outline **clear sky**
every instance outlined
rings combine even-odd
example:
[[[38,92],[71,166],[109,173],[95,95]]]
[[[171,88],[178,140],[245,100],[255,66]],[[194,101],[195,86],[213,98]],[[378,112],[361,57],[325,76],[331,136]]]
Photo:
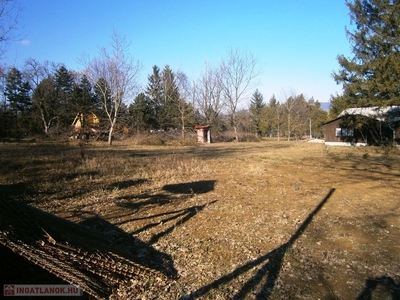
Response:
[[[341,86],[336,85],[331,75],[339,66],[336,58],[339,53],[351,57],[350,46],[345,33],[345,28],[350,26],[349,11],[343,0],[213,0],[42,0],[16,0],[23,7],[18,34],[22,35],[23,41],[11,43],[3,63],[20,67],[27,58],[33,58],[41,62],[46,60],[64,64],[69,69],[78,71],[84,69],[78,60],[85,54],[95,57],[100,47],[107,46],[110,42],[113,29],[131,42],[131,55],[143,64],[141,85],[145,86],[153,65],[157,65],[161,69],[167,64],[174,70],[180,70],[186,73],[191,80],[198,79],[205,67],[205,62],[218,65],[221,59],[226,58],[230,49],[239,49],[249,51],[263,64],[263,72],[259,79],[258,87],[267,103],[274,93],[278,100],[289,91],[304,94],[321,102],[328,102],[332,94],[341,93]]]

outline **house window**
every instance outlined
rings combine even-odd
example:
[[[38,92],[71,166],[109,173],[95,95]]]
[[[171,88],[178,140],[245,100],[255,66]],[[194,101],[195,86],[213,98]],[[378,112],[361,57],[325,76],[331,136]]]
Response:
[[[354,130],[350,128],[336,128],[336,137],[353,137],[354,135]]]

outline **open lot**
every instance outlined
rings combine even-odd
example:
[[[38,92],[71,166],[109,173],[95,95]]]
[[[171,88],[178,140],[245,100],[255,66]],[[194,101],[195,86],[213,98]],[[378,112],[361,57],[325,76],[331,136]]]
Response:
[[[139,146],[132,142],[117,142],[111,148],[103,144],[56,143],[9,143],[0,145],[0,196],[10,199],[18,199],[65,219],[81,224],[99,232],[113,242],[129,248],[148,265],[165,273],[177,275],[177,279],[167,283],[147,283],[146,289],[136,297],[159,298],[244,299],[354,299],[371,296],[375,299],[394,299],[399,296],[400,284],[400,148],[381,148],[327,147],[322,144],[266,140],[258,143],[219,143],[200,146],[169,146],[151,147]],[[117,292],[122,298],[124,291],[122,287]]]

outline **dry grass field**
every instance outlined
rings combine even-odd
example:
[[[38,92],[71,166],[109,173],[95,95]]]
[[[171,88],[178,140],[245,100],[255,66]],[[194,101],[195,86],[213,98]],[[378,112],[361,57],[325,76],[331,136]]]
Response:
[[[200,146],[140,146],[131,141],[117,142],[111,147],[98,143],[80,144],[76,141],[65,143],[5,143],[0,145],[0,196],[4,198],[22,200],[36,207],[99,232],[114,244],[126,247],[147,265],[175,278],[168,282],[144,282],[132,280],[130,290],[141,285],[134,296],[139,299],[400,299],[400,148],[381,148],[327,147],[323,144],[266,140],[252,143],[219,143]],[[122,286],[114,291],[114,298],[128,297],[129,289]]]

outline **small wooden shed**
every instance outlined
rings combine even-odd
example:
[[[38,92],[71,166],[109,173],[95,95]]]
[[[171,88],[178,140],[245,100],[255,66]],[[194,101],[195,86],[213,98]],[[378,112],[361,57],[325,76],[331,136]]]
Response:
[[[197,133],[197,142],[201,144],[206,143],[211,143],[211,126],[207,125],[198,125],[194,127]]]

